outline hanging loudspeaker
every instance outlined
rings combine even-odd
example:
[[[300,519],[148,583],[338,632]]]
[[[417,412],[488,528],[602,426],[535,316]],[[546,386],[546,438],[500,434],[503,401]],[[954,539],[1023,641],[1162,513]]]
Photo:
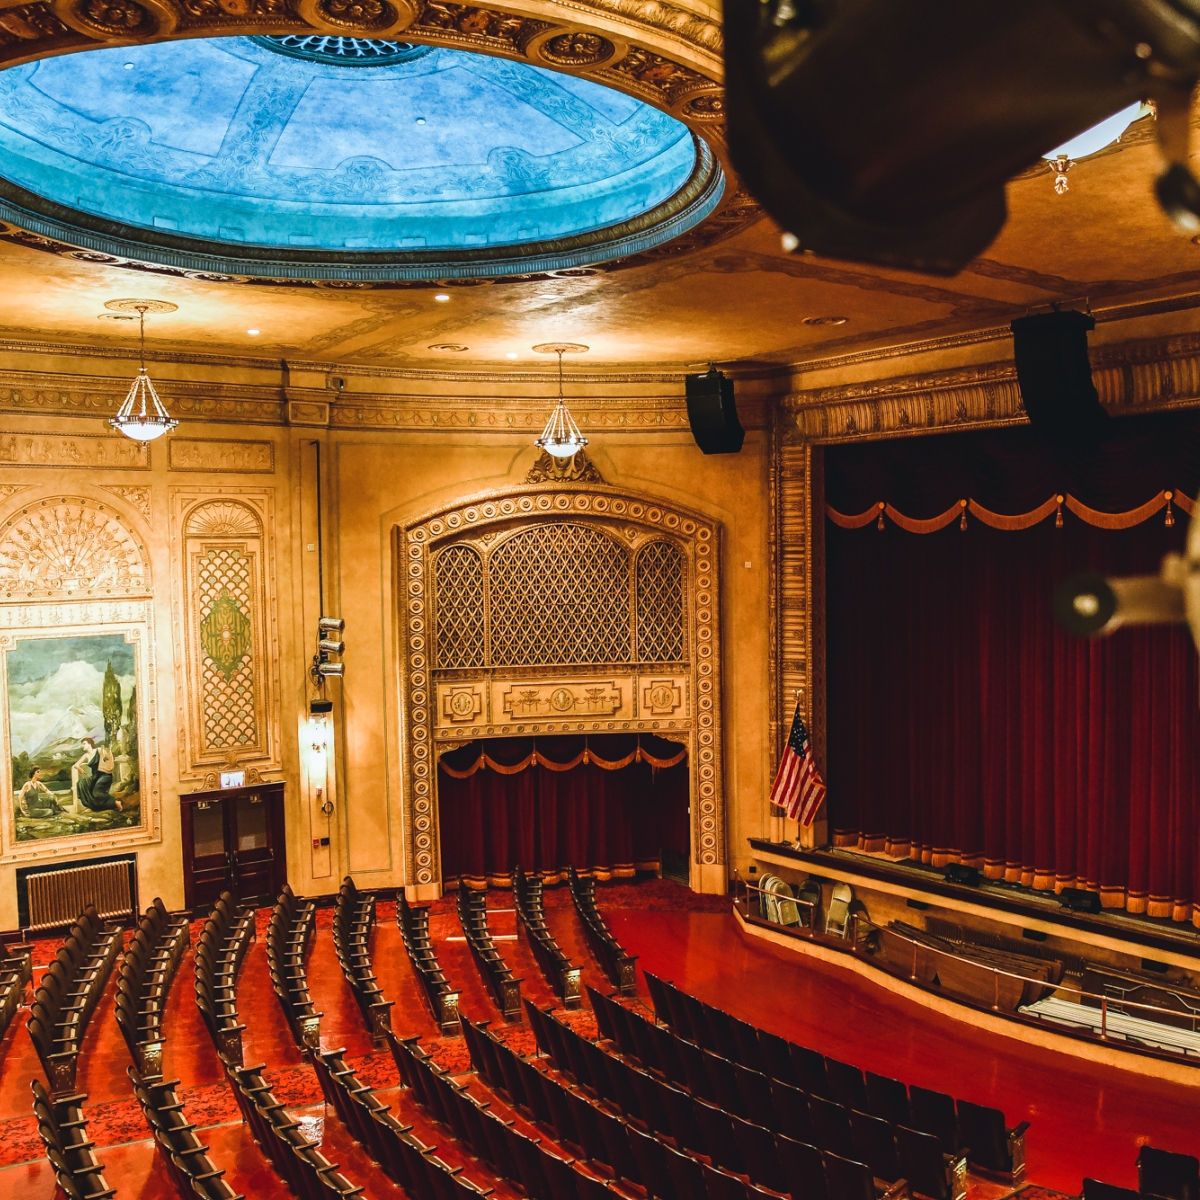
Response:
[[[1068,310],[1031,315],[1012,321],[1015,363],[1023,405],[1032,426],[1055,442],[1076,443],[1093,440],[1103,433],[1108,414],[1101,405],[1092,378],[1088,354],[1087,334],[1096,324],[1089,314]]]
[[[736,453],[743,447],[744,433],[737,414],[733,381],[712,366],[706,374],[687,375],[686,380],[686,398],[691,431],[698,446],[706,454]]]

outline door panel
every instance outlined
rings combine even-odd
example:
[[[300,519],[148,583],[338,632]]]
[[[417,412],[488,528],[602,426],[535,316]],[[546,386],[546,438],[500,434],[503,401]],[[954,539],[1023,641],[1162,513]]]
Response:
[[[231,816],[231,845],[237,894],[243,899],[273,896],[275,880],[275,856],[272,842],[268,803],[262,794],[241,796],[227,803]]]
[[[231,865],[227,849],[227,806],[221,801],[200,802],[192,806],[192,857],[191,870],[194,896],[193,903],[197,905],[212,904],[231,884]]]

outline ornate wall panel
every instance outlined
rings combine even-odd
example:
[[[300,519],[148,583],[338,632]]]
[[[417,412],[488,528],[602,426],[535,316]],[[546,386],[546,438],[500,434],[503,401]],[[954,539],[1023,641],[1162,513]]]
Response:
[[[86,495],[50,495],[18,508],[0,521],[0,741],[6,768],[0,774],[0,861],[7,863],[75,858],[155,842],[161,839],[154,619],[149,558],[140,534],[111,503]],[[114,756],[109,784],[87,790],[85,782],[100,777],[79,765],[85,737]],[[23,484],[0,487],[0,515],[15,494],[31,489]]]
[[[177,492],[171,496],[177,583],[176,597],[177,625],[184,634],[179,650],[186,693],[182,777],[208,783],[221,769],[246,768],[252,775],[280,769],[276,633],[274,614],[270,495],[266,493],[234,493],[202,494]]]
[[[593,484],[552,482],[488,495],[432,514],[397,531],[401,644],[407,878],[411,885],[432,885],[440,879],[437,833],[436,756],[466,738],[514,735],[650,730],[688,745],[692,780],[692,857],[698,867],[725,863],[725,809],[722,779],[717,525],[703,516]]]

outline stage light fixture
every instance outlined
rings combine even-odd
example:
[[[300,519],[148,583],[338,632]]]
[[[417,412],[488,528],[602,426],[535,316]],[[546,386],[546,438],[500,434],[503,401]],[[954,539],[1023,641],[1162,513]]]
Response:
[[[1181,229],[1200,230],[1200,185],[1188,167],[1190,96],[1200,72],[1200,7],[1192,0],[1093,0],[1011,0],[1004,4],[966,4],[956,0],[727,0],[724,12],[726,102],[731,159],[742,181],[786,233],[784,249],[941,274],[953,274],[986,249],[1006,222],[1005,184],[1049,154],[1063,184],[1070,159],[1096,150],[1136,114],[1138,102],[1153,103],[1161,158],[1155,189],[1161,207]]]

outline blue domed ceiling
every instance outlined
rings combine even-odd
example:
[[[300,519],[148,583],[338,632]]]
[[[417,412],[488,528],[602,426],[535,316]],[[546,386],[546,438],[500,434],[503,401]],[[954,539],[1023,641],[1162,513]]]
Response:
[[[0,176],[10,184],[3,197],[55,224],[74,227],[76,243],[99,250],[138,242],[163,261],[191,253],[197,267],[258,261],[269,271],[310,261],[368,269],[387,263],[444,273],[500,273],[610,258],[667,240],[698,222],[718,203],[722,184],[719,168],[684,125],[631,97],[572,76],[502,59],[451,50],[383,43],[305,47],[302,39],[222,38],[100,50],[44,60],[0,71]]]

